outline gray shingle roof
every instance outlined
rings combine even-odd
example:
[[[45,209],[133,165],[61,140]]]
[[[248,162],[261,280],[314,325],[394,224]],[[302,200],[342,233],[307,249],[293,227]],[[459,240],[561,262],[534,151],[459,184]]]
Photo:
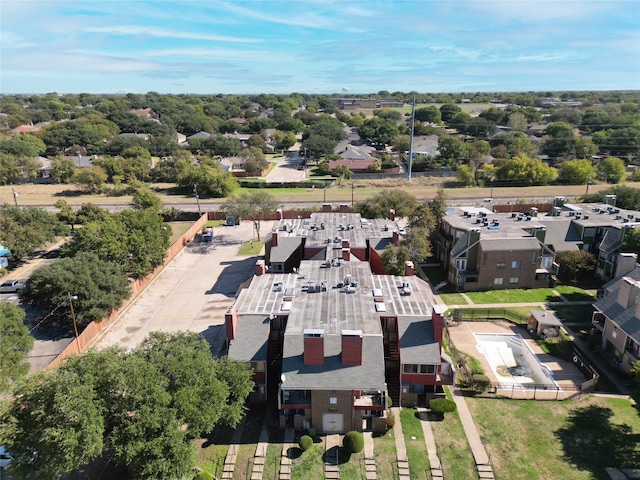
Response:
[[[525,237],[523,238],[481,239],[480,242],[481,249],[484,251],[493,251],[516,250],[539,250],[541,247],[539,240],[534,237]]]
[[[638,315],[638,307],[634,304],[627,308],[618,302],[618,291],[622,282],[626,280],[619,278],[614,281],[608,283],[607,291],[609,292],[606,296],[594,303],[594,307],[600,311],[612,322],[616,325],[636,342],[640,344],[640,319]],[[640,268],[636,268],[634,271],[627,275],[637,281],[640,280]]]
[[[303,352],[304,343],[303,335],[285,335],[282,372],[285,377],[283,388],[291,389],[320,390],[332,389],[341,390],[384,390],[385,385],[384,368],[384,352],[382,335],[371,336],[363,335],[362,365],[356,366],[343,366],[341,355],[341,335],[328,335],[324,336],[325,354],[325,364],[320,366],[305,366]]]
[[[300,237],[283,237],[281,234],[278,239],[278,246],[271,247],[270,254],[270,262],[284,262],[291,257],[292,254],[300,247],[302,240]]]
[[[228,356],[235,360],[248,362],[251,361],[267,361],[267,346],[269,330],[270,317],[263,314],[239,316],[237,323],[236,338],[230,343]]]
[[[398,321],[400,350],[402,363],[440,365],[441,359],[439,344],[435,342],[433,334],[433,325],[431,319],[419,319],[412,317],[399,316]]]

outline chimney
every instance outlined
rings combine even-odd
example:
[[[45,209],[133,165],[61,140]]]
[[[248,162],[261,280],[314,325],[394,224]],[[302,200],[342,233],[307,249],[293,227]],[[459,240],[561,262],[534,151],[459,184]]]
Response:
[[[330,213],[332,212],[332,208],[331,204],[328,204],[326,203],[322,205],[322,212],[325,213]]]
[[[235,333],[237,326],[238,313],[236,308],[234,306],[230,306],[227,310],[225,314],[225,319],[226,335],[227,341],[233,340],[235,337]]]
[[[278,220],[282,220],[283,218],[283,211],[280,207],[278,210],[277,208],[277,212]]]
[[[623,277],[623,279],[620,283],[620,285],[617,296],[617,303],[625,309],[629,308],[636,303],[636,297],[640,292],[640,282],[635,281],[632,277]]]
[[[389,214],[389,220],[394,221],[395,221],[395,209],[390,209]]]
[[[262,258],[256,262],[255,269],[255,275],[260,276],[260,275],[264,275],[266,272],[265,262]]]
[[[614,277],[619,278],[629,273],[634,270],[638,261],[638,257],[636,253],[619,253],[617,260]]]
[[[398,246],[399,242],[399,232],[397,229],[392,231],[392,241],[393,245]]]
[[[415,275],[415,269],[414,264],[412,261],[408,260],[406,261],[405,262],[404,275],[407,276],[411,276]]]
[[[444,327],[444,317],[445,307],[442,305],[434,305],[432,312],[432,322],[434,334],[434,339],[442,346],[443,331]]]
[[[348,213],[350,212],[349,205],[347,204],[340,204],[339,211],[341,213]]]
[[[350,259],[350,248],[342,248],[342,260],[347,261],[351,260]]]
[[[474,244],[479,241],[480,237],[480,229],[478,228],[473,228],[469,230],[467,240],[468,238],[468,242],[467,245],[470,246]]]
[[[605,196],[605,204],[608,205],[613,206],[615,207],[617,199],[617,196],[614,194],[608,194],[606,195]]]
[[[304,329],[304,365],[309,366],[319,366],[324,365],[324,329]]]
[[[353,366],[362,365],[362,351],[363,337],[362,330],[342,330],[342,364],[345,366]]]
[[[272,247],[278,246],[278,238],[279,234],[277,231],[273,231],[275,232],[272,232]]]

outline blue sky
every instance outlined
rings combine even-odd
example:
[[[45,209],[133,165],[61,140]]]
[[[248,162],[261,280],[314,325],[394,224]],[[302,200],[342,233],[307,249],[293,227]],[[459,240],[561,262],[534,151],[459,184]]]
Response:
[[[478,1],[342,1],[320,0],[206,1],[88,0],[68,1],[0,0],[0,93],[115,93],[156,91],[162,93],[367,93],[381,91],[455,92],[640,89],[640,0],[560,1],[510,0]]]

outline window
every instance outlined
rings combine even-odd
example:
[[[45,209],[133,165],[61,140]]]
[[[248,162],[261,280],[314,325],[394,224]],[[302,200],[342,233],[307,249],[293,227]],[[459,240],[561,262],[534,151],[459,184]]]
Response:
[[[465,259],[459,259],[457,260],[456,261],[456,268],[463,271],[466,270],[467,260]]]
[[[510,284],[517,284],[519,281],[519,277],[511,277],[509,281]]]
[[[435,366],[433,365],[420,365],[420,373],[423,374],[434,374],[435,372]]]
[[[265,362],[255,362],[254,365],[254,371],[259,372],[263,372],[265,368]]]
[[[521,262],[519,261],[512,261],[511,264],[511,268],[514,269],[520,269],[521,267]]]
[[[496,263],[496,268],[499,269],[504,269],[505,267],[505,263],[503,262],[500,262]]]
[[[335,405],[337,404],[337,397],[330,397],[330,404]]]
[[[534,264],[534,266],[537,262],[537,252],[533,252],[532,257],[532,264]]]
[[[410,364],[403,364],[403,373],[408,374],[435,374],[435,365]]]
[[[405,364],[403,370],[404,373],[409,374],[417,374],[418,372],[418,365],[416,364]]]
[[[487,253],[483,253],[482,258],[482,264],[485,265],[487,264]]]
[[[498,277],[494,278],[494,285],[503,285],[503,278],[501,277]]]
[[[544,256],[542,257],[541,258],[541,268],[545,269],[549,269],[552,267],[553,261],[553,257],[548,256]]]
[[[596,231],[595,228],[591,227],[587,228],[585,228],[584,231],[583,237],[592,237],[594,236]]]

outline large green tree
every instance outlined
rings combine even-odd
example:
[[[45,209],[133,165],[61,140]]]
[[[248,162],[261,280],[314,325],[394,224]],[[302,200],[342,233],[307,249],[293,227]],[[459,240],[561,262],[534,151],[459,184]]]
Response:
[[[272,195],[265,191],[261,190],[257,190],[246,193],[243,193],[229,198],[223,207],[226,214],[237,219],[248,219],[252,221],[258,241],[260,240],[260,227],[264,214],[275,212],[279,203]]]
[[[394,209],[396,217],[401,218],[410,216],[414,211],[418,203],[415,197],[401,189],[390,189],[392,190],[383,191],[366,200],[359,202],[354,205],[354,210],[359,213],[365,218],[389,218],[390,211]]]
[[[27,287],[20,294],[23,302],[35,305],[43,305],[56,310],[51,315],[71,324],[72,318],[69,302],[72,301],[76,320],[79,324],[87,324],[92,321],[106,317],[112,309],[118,308],[131,293],[128,280],[121,266],[115,263],[103,261],[95,253],[83,252],[74,257],[62,258],[50,265],[44,266],[34,271],[27,282]]]
[[[27,361],[28,354],[34,343],[34,339],[30,334],[28,327],[24,324],[25,314],[24,310],[8,302],[0,302],[0,342],[0,392],[6,391],[10,384],[27,374],[29,370],[29,365]]]
[[[68,234],[68,229],[57,220],[56,216],[42,209],[34,207],[19,208],[6,205],[0,205],[0,244],[7,246],[12,252],[13,256],[18,259],[28,256],[48,242],[53,242],[58,235],[64,235]]]
[[[30,134],[20,135],[7,140],[0,140],[0,152],[8,153],[20,157],[36,157],[44,153],[46,149],[46,146],[44,142],[38,138]]]
[[[571,251],[567,251],[559,252],[556,257],[556,261],[560,265],[559,270],[559,276],[568,281],[577,282],[587,277],[586,276],[595,272],[596,260],[595,256],[591,253],[579,250],[573,250]]]
[[[621,251],[627,253],[636,253],[640,258],[640,228],[633,228],[625,230]]]
[[[546,185],[557,179],[557,170],[538,159],[533,159],[523,155],[514,158],[505,163],[504,165],[497,169],[496,175],[498,181],[514,186]]]
[[[558,181],[561,183],[571,185],[579,185],[584,184],[595,179],[596,170],[592,162],[587,159],[581,159],[579,160],[569,160],[561,163],[558,169]]]
[[[35,474],[38,478],[51,479],[70,473],[104,453],[109,454],[115,464],[128,470],[130,477],[140,479],[178,478],[193,475],[196,460],[192,439],[211,431],[220,423],[234,428],[245,414],[245,400],[252,389],[251,372],[247,365],[226,359],[218,360],[213,357],[208,342],[194,334],[185,332],[173,334],[154,333],[131,353],[117,348],[72,357],[58,369],[40,375],[23,384],[2,419],[2,436],[15,459],[12,467],[24,474]]]
[[[218,198],[225,197],[231,194],[238,184],[232,174],[223,170],[218,164],[211,161],[204,161],[198,165],[193,165],[192,163],[180,162],[177,175],[177,183],[182,187],[189,191],[197,189],[198,195],[206,195]]]
[[[607,157],[599,162],[597,166],[597,175],[599,179],[608,183],[616,184],[621,182],[625,179],[626,170],[624,162],[620,158],[614,157]]]

